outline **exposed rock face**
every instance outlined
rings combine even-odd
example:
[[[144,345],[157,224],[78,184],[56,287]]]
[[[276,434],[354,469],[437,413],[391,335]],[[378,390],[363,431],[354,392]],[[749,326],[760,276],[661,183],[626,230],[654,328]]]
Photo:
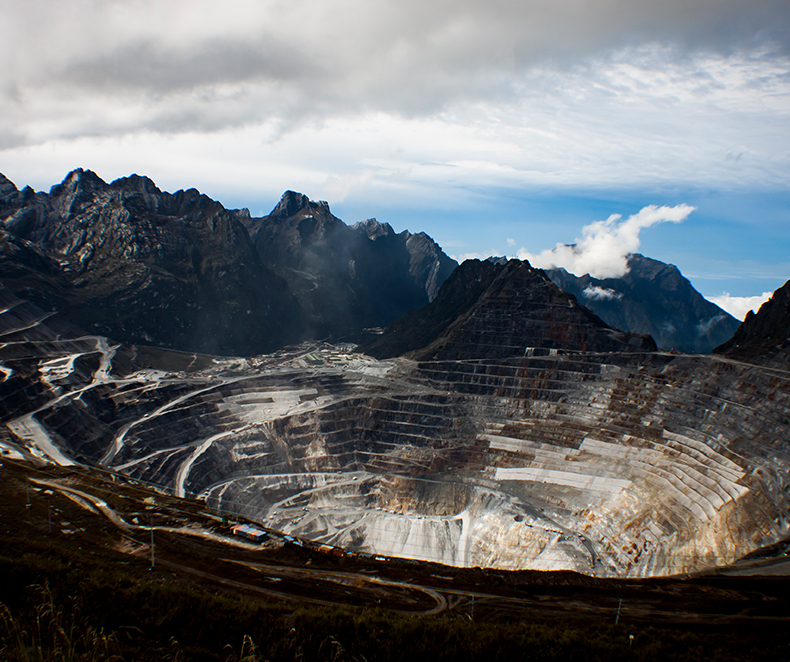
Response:
[[[246,224],[254,243],[265,264],[285,279],[309,315],[313,337],[357,339],[363,328],[389,325],[408,310],[421,307],[433,299],[439,287],[456,266],[426,234],[395,233],[390,226],[371,219],[350,227],[334,216],[325,202],[313,202],[301,194],[288,190],[268,217],[247,219]]]
[[[58,310],[86,328],[129,342],[145,343],[192,351],[245,355],[263,352],[308,338],[359,338],[365,328],[388,325],[408,310],[428,304],[456,265],[426,234],[395,233],[390,226],[371,219],[350,227],[332,215],[326,202],[315,203],[299,193],[287,191],[275,209],[265,218],[251,218],[248,210],[229,210],[193,189],[172,194],[160,191],[150,179],[135,175],[107,184],[91,171],[76,170],[47,194],[27,188],[22,191],[0,174],[0,277],[8,287],[46,308]]]
[[[486,261],[468,260],[458,267],[442,288],[438,297],[429,307],[409,313],[379,337],[361,349],[380,359],[406,353],[412,358],[421,359],[460,360],[479,357],[496,358],[542,354],[560,350],[572,352],[594,351],[655,350],[655,345],[649,337],[623,333],[611,329],[599,318],[553,284],[542,271],[534,269],[528,263],[515,260],[502,264]]]
[[[248,354],[264,352],[300,338],[302,322],[301,309],[284,282],[263,266],[241,222],[244,212],[232,212],[193,189],[170,194],[161,192],[150,179],[134,175],[108,184],[90,171],[75,170],[48,193],[37,193],[28,188],[20,191],[4,177],[0,182],[0,217],[5,231],[0,236],[0,278],[8,287],[48,309],[54,307],[83,327],[126,341],[223,354]]]
[[[601,317],[609,326],[652,336],[660,349],[671,349],[691,353],[707,353],[731,337],[739,323],[734,317],[701,296],[675,266],[632,253],[628,259],[628,272],[620,278],[597,279],[587,275],[579,277],[558,268],[546,270],[547,276],[560,288],[574,295],[578,301]]]
[[[756,314],[750,311],[731,339],[716,348],[713,352],[737,359],[786,366],[790,365],[790,280],[775,292],[772,297],[762,305]]]

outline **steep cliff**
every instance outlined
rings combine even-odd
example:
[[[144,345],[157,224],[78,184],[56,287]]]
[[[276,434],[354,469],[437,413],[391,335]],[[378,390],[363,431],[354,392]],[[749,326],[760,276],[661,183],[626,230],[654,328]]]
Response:
[[[0,276],[4,284],[47,309],[55,308],[83,327],[125,341],[222,354],[248,354],[264,352],[301,338],[303,314],[285,282],[264,267],[240,220],[245,214],[231,211],[193,189],[172,194],[161,192],[150,179],[135,175],[107,184],[91,171],[75,170],[46,194],[27,188],[20,191],[4,177],[0,184],[0,217],[5,231],[0,236]]]
[[[713,352],[737,359],[765,363],[774,363],[786,366],[790,364],[790,280],[776,290],[770,299],[761,306],[757,313],[750,311],[731,339],[716,348]]]

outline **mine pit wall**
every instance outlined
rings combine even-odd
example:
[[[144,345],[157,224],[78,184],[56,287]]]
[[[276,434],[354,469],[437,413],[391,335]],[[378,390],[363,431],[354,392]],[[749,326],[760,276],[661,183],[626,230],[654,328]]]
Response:
[[[222,485],[229,502],[241,501],[243,512],[255,520],[281,500],[290,511],[279,523],[294,534],[362,550],[456,564],[516,568],[570,568],[592,574],[630,576],[670,574],[723,564],[787,534],[787,384],[776,372],[709,359],[626,355],[557,355],[497,361],[421,363],[410,379],[430,386],[433,392],[416,395],[397,394],[355,399],[275,421],[269,430],[270,451],[279,461],[256,469],[272,472],[272,476]],[[361,471],[364,479],[350,487],[343,473]],[[294,521],[294,509],[308,512]]]
[[[400,362],[389,378],[372,383],[352,373],[327,375],[317,371],[212,382],[196,380],[103,384],[36,416],[55,441],[79,460],[97,464],[120,435],[124,441],[109,467],[187,495],[202,496],[212,506],[299,536],[362,551],[467,566],[575,570],[600,576],[644,576],[687,572],[725,563],[787,535],[790,506],[790,380],[787,373],[709,357],[537,351],[522,357],[491,360]]]
[[[488,430],[477,437],[488,442],[487,455],[471,461],[494,468],[504,490],[523,498],[554,505],[558,522],[590,539],[608,567],[599,569],[606,574],[637,575],[682,572],[728,562],[787,533],[788,497],[788,393],[786,377],[751,366],[730,364],[707,358],[672,358],[660,355],[634,363],[626,356],[602,355],[599,370],[594,369],[595,356],[586,355],[583,361],[567,356],[499,362],[423,363],[419,367],[428,378],[468,396],[476,418],[487,423]],[[524,467],[523,473],[507,473],[506,467]],[[603,482],[614,481],[608,490]]]

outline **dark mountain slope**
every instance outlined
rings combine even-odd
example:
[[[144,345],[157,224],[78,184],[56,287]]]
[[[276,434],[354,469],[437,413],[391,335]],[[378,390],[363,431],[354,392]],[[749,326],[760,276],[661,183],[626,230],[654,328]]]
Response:
[[[298,192],[287,191],[269,216],[245,221],[258,253],[269,268],[285,279],[309,316],[312,333],[317,337],[357,339],[363,328],[389,325],[408,310],[424,306],[433,299],[439,287],[457,265],[424,233],[413,235],[407,231],[396,234],[389,225],[372,219],[350,227],[333,215],[325,202],[314,202]]]
[[[756,314],[750,311],[731,339],[716,348],[714,352],[731,358],[753,362],[770,363],[778,363],[782,365],[790,365],[790,280],[776,290],[771,298],[761,306]]]
[[[107,184],[91,171],[75,170],[48,193],[19,190],[4,177],[0,181],[0,220],[6,230],[0,236],[0,277],[6,286],[44,308],[55,308],[84,328],[127,342],[142,342],[186,350],[228,354],[247,354],[265,352],[301,336],[301,310],[284,282],[262,264],[241,221],[244,213],[230,211],[193,189],[170,194],[160,191],[150,179],[135,175]]]
[[[523,355],[538,350],[594,351],[655,350],[655,343],[648,337],[614,331],[593,313],[577,303],[575,298],[556,287],[542,271],[534,269],[528,263],[514,260],[502,265],[486,261],[469,260],[463,263],[444,284],[435,301],[424,309],[410,312],[393,325],[380,337],[360,349],[379,359],[406,353],[417,359],[460,360],[482,358],[492,359]]]
[[[560,288],[572,294],[587,307],[595,312],[610,326],[651,335],[659,348],[676,350],[691,353],[706,353],[732,336],[739,322],[723,310],[700,295],[675,266],[632,253],[628,259],[628,272],[620,278],[595,279],[589,275],[578,277],[560,268],[546,270],[547,276]]]

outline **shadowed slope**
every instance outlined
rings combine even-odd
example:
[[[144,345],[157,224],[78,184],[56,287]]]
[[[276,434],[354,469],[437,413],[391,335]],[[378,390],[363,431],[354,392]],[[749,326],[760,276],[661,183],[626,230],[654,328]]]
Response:
[[[743,322],[730,340],[716,348],[713,352],[733,358],[763,363],[777,363],[786,366],[790,364],[790,280],[777,289],[769,300],[762,305],[757,313],[750,311]]]
[[[549,281],[542,271],[533,269],[528,262],[512,260],[503,266],[486,261],[469,260],[463,263],[446,282],[435,301],[424,309],[413,311],[391,326],[382,336],[360,349],[380,358],[406,353],[412,358],[454,360],[473,358],[500,358],[523,355],[531,351],[622,351],[630,349],[652,351],[656,346],[649,337],[623,333],[611,329],[591,311],[579,305],[573,296],[563,292]]]
[[[315,202],[296,192],[288,191],[268,217],[245,220],[253,241],[265,264],[286,280],[308,314],[313,337],[358,339],[364,328],[389,325],[408,310],[425,306],[434,298],[439,287],[456,266],[456,262],[449,258],[425,233],[413,234],[407,231],[396,234],[388,224],[371,219],[350,227],[331,213],[326,202]]]
[[[160,191],[150,179],[135,175],[107,184],[90,171],[76,170],[48,193],[37,193],[28,188],[20,191],[4,178],[0,200],[0,216],[6,232],[0,237],[0,275],[7,286],[46,308],[55,308],[83,327],[127,342],[142,342],[195,351],[245,354],[265,352],[299,337],[302,313],[286,284],[262,265],[239,218],[243,213],[232,212],[193,189],[170,194]]]
[[[599,279],[586,275],[579,277],[557,268],[545,270],[548,277],[560,288],[570,293],[612,327],[651,335],[660,349],[671,349],[691,353],[706,353],[732,336],[739,322],[719,307],[703,298],[675,266],[632,253],[628,259],[628,271],[622,277]]]

